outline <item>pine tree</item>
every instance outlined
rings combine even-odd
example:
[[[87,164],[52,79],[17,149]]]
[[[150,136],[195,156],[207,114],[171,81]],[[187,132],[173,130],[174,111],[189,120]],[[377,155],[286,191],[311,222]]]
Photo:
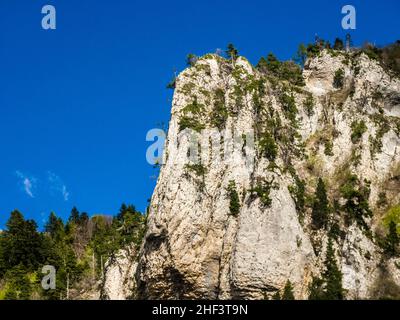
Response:
[[[351,174],[346,178],[346,182],[340,187],[340,191],[341,195],[345,200],[345,204],[340,208],[346,212],[346,224],[349,225],[354,221],[363,229],[367,231],[369,230],[369,226],[365,220],[365,218],[370,218],[372,215],[372,210],[370,209],[368,200],[370,192],[370,183],[364,179],[364,183],[361,183],[359,179],[356,175]]]
[[[272,136],[269,132],[266,132],[260,139],[259,143],[260,149],[264,156],[270,161],[274,161],[278,153],[278,148],[273,137]]]
[[[8,271],[5,277],[8,283],[7,290],[5,293],[5,300],[25,300],[29,299],[32,293],[32,285],[29,279],[28,275],[28,271],[21,263]]]
[[[143,231],[144,220],[144,216],[138,211],[136,211],[135,206],[129,205],[125,213],[121,222],[122,227],[119,232],[120,239],[121,241],[121,245],[126,245],[130,243],[134,243],[138,245],[141,243],[142,238],[144,230]]]
[[[326,49],[330,49],[331,47],[331,45],[329,41],[326,41],[325,43],[325,47]]]
[[[314,57],[318,55],[320,51],[319,44],[308,44],[307,47],[307,56],[310,57]]]
[[[118,217],[96,216],[90,219],[87,213],[80,213],[74,206],[69,221],[65,226],[62,220],[52,211],[42,233],[38,232],[36,223],[32,220],[25,220],[24,216],[17,210],[12,212],[6,224],[6,229],[0,232],[0,284],[5,299],[30,299],[33,292],[41,298],[50,299],[65,299],[72,296],[72,292],[76,292],[76,284],[91,274],[100,274],[104,264],[115,252],[132,242],[139,247],[145,231],[146,217],[136,210],[134,206],[122,205]],[[56,290],[41,290],[36,280],[40,280],[40,269],[46,264],[56,267]],[[93,282],[84,281],[85,285],[93,285]],[[96,281],[95,277],[89,278]]]
[[[55,213],[51,212],[48,220],[45,226],[45,231],[49,234],[51,238],[62,237],[62,235],[61,235],[64,231],[64,225],[62,219],[57,217]]]
[[[196,55],[190,53],[190,54],[187,55],[186,62],[187,66],[195,66],[193,65],[197,62],[198,58]]]
[[[392,220],[391,220],[389,224],[389,230],[385,240],[384,249],[386,254],[388,254],[394,257],[397,253],[397,246],[399,245],[400,241],[399,237],[397,233],[396,223]]]
[[[336,37],[333,48],[335,50],[343,50],[344,48],[344,44],[342,40],[343,39],[337,38]]]
[[[272,295],[272,300],[281,300],[281,298],[279,290],[278,291],[277,290],[273,296]]]
[[[80,214],[76,207],[74,206],[71,211],[70,216],[68,221],[71,222],[78,224],[79,222]]]
[[[325,298],[325,294],[323,286],[324,282],[321,278],[315,277],[313,277],[312,281],[309,286],[309,295],[308,299],[311,300],[322,300]]]
[[[231,215],[237,216],[240,210],[240,202],[238,194],[236,190],[236,185],[234,181],[233,180],[229,181],[229,182],[227,190],[228,190],[228,195],[230,202],[229,207]]]
[[[238,51],[231,42],[230,44],[228,44],[226,52],[227,57],[232,61],[232,65],[235,62],[238,57]]]
[[[272,52],[270,52],[267,57],[266,62],[267,60],[267,69],[273,74],[277,76],[279,76],[280,66],[281,68],[281,63]]]
[[[119,213],[117,215],[117,219],[122,220],[123,220],[123,217],[126,212],[128,209],[127,205],[124,203],[122,203],[121,207],[120,205]]]
[[[2,253],[6,259],[2,259],[4,262],[4,268],[8,270],[19,264],[26,268],[30,271],[35,269],[44,262],[43,250],[44,246],[42,235],[37,232],[37,224],[32,220],[25,220],[23,216],[19,211],[15,210],[11,214],[9,219],[6,224],[7,230],[1,234],[2,240]]]
[[[339,89],[343,88],[344,82],[344,70],[341,68],[337,70],[336,71],[334,75],[333,85],[334,87]]]
[[[329,204],[326,192],[325,185],[322,179],[319,178],[316,190],[315,197],[312,210],[312,224],[316,229],[325,228],[327,227],[329,211]]]
[[[79,217],[79,224],[82,226],[86,226],[86,224],[87,224],[89,220],[89,216],[88,213],[84,212],[82,212]]]
[[[107,220],[105,216],[96,216],[92,218],[93,226],[93,235],[91,241],[91,245],[93,249],[96,258],[97,264],[97,270],[101,271],[103,267],[105,261],[104,257],[109,257],[121,247],[117,233],[117,229]],[[123,225],[120,228],[122,229]]]
[[[325,269],[323,275],[323,279],[325,283],[325,298],[329,300],[342,300],[344,297],[344,290],[342,286],[342,274],[337,265],[334,248],[333,247],[333,243],[332,238],[329,238],[327,248],[325,263]]]
[[[291,280],[287,280],[286,285],[285,283],[284,291],[282,295],[282,300],[295,300],[294,294],[293,291],[293,287],[290,281]]]
[[[176,77],[173,77],[171,81],[170,79],[170,83],[169,81],[166,86],[167,89],[171,89],[174,90],[176,86]]]
[[[303,68],[307,58],[307,50],[306,46],[302,43],[301,43],[298,48],[295,59],[295,61],[301,65]]]

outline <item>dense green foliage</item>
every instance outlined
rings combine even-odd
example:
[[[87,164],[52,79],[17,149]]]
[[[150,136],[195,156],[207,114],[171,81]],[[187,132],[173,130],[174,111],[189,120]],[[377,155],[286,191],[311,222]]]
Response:
[[[46,256],[44,238],[45,237],[36,231],[37,227],[36,223],[32,220],[25,220],[23,216],[19,211],[16,210],[12,212],[6,225],[7,229],[1,234],[0,243],[1,248],[0,252],[2,255],[0,269],[0,275],[3,275],[6,271],[11,269],[16,266],[20,265],[21,268],[25,268],[29,270],[33,270],[37,268],[45,262]]]
[[[333,49],[336,50],[343,50],[344,48],[344,44],[342,39],[338,38],[336,38],[334,42]]]
[[[196,62],[198,59],[199,58],[195,55],[190,53],[189,55],[188,53],[186,60],[187,58],[186,62],[187,66],[194,66]]]
[[[256,198],[260,198],[260,203],[265,207],[270,207],[272,203],[272,199],[270,197],[270,193],[271,189],[276,189],[277,187],[276,183],[273,182],[273,178],[271,181],[263,180],[265,179],[261,179],[257,181],[256,185],[249,190],[251,194],[250,200],[254,200]]]
[[[321,46],[318,44],[308,44],[307,47],[306,51],[307,53],[307,57],[310,58],[315,57],[319,55],[321,51]]]
[[[287,280],[286,284],[285,285],[284,290],[282,295],[281,300],[295,300],[292,283],[291,284],[290,280]]]
[[[314,114],[314,104],[315,104],[313,96],[310,94],[309,94],[303,103],[303,106],[305,110],[307,115],[310,117]]]
[[[240,202],[239,197],[237,192],[236,187],[235,181],[231,180],[228,185],[227,192],[228,190],[229,204],[230,214],[234,216],[237,216],[240,210]]]
[[[205,166],[200,163],[196,164],[187,164],[185,165],[185,169],[188,171],[194,172],[197,176],[201,177],[205,175],[206,171],[206,170]]]
[[[378,197],[378,201],[377,199],[376,205],[378,208],[382,208],[386,206],[388,204],[388,200],[387,197],[386,192],[379,192]]]
[[[324,282],[321,278],[315,277],[313,277],[308,289],[309,289],[309,294],[308,299],[311,300],[323,300],[325,295],[324,290]]]
[[[343,88],[344,82],[344,70],[340,68],[341,69],[336,70],[334,75],[333,84],[334,87],[339,89]]]
[[[333,142],[331,140],[327,139],[324,142],[324,154],[328,156],[332,156],[334,155],[333,152]]]
[[[304,217],[305,206],[306,200],[306,192],[305,190],[306,186],[306,182],[302,179],[294,172],[292,172],[292,174],[295,184],[293,185],[288,186],[288,189],[295,203],[297,213],[299,214],[300,221],[302,224]]]
[[[397,255],[398,251],[398,246],[400,242],[400,239],[396,229],[396,224],[392,219],[389,224],[389,229],[385,239],[384,246],[385,253],[391,256],[393,256]]]
[[[281,300],[281,298],[279,290],[277,291],[276,291],[272,297],[272,300]]]
[[[302,43],[301,43],[298,48],[296,55],[295,60],[301,67],[304,67],[305,61],[306,63],[307,55],[307,50],[306,46]]]
[[[167,89],[171,89],[174,90],[176,86],[176,79],[175,77],[171,80],[169,80],[171,81],[167,83],[166,87]]]
[[[260,71],[268,75],[276,78],[281,80],[285,80],[289,82],[294,85],[304,86],[304,80],[302,75],[302,71],[301,67],[292,61],[286,61],[282,62],[277,59],[273,53],[269,53],[267,57],[261,57],[256,67]],[[303,57],[299,59],[304,59],[304,55]]]
[[[329,213],[329,203],[326,192],[324,181],[320,178],[319,178],[315,194],[315,198],[313,203],[312,212],[312,222],[313,226],[317,229],[326,228],[328,223]]]
[[[274,161],[276,157],[278,152],[278,148],[273,137],[272,136],[269,132],[265,132],[260,138],[259,142],[259,146],[261,154],[266,157],[269,161]]]
[[[398,76],[400,76],[400,40],[397,40],[395,43],[379,48],[369,43],[364,46],[362,50],[365,54],[367,54],[369,58],[376,60],[387,70],[391,71]]]
[[[366,181],[362,184],[356,175],[350,174],[346,179],[345,183],[341,186],[340,191],[341,195],[344,199],[345,203],[342,208],[347,215],[346,218],[347,224],[350,225],[354,221],[362,228],[365,230],[369,230],[368,224],[364,219],[372,217],[372,212],[369,206],[368,200],[370,192],[370,187],[369,189],[370,182]]]
[[[66,223],[52,212],[42,232],[38,232],[35,221],[25,219],[19,211],[13,211],[6,225],[6,230],[0,233],[0,299],[66,299],[71,298],[70,292],[85,282],[89,289],[102,274],[105,262],[121,248],[133,244],[138,247],[141,243],[145,230],[145,217],[132,206],[127,206],[123,204],[119,213],[115,217],[98,215],[91,218],[84,212],[80,213],[76,208],[72,209],[70,217]],[[41,272],[44,265],[54,266],[56,271],[56,288],[45,291],[40,284],[43,276]]]
[[[296,127],[297,125],[296,119],[298,110],[296,105],[294,96],[292,92],[288,93],[287,92],[283,92],[279,97],[279,101],[281,104],[285,115],[287,119],[289,119],[293,126]]]
[[[322,274],[322,278],[314,277],[309,287],[309,300],[340,300],[344,299],[345,292],[342,286],[342,273],[339,269],[335,256],[335,251],[333,247],[333,242],[332,238],[329,238],[328,241],[326,253],[326,257],[324,263],[324,270]]]
[[[216,127],[220,130],[224,128],[229,113],[226,107],[225,96],[225,92],[221,89],[219,88],[215,90],[214,95],[214,104],[212,113],[210,118],[211,120],[211,125],[212,127]]]
[[[229,43],[226,50],[226,55],[228,59],[232,60],[233,63],[238,57],[238,51],[232,43]]]
[[[396,205],[390,208],[389,208],[383,219],[384,226],[388,228],[390,223],[393,221],[397,227],[397,231],[400,235],[400,205]]]
[[[323,274],[323,278],[326,284],[325,291],[326,299],[333,300],[342,300],[344,297],[344,290],[342,286],[342,274],[338,267],[337,262],[335,256],[335,252],[333,248],[333,242],[331,238],[329,238],[328,243],[325,262],[325,269]]]
[[[197,97],[195,96],[192,103],[189,104],[185,106],[182,110],[183,115],[180,117],[179,122],[179,130],[181,131],[187,128],[194,130],[198,132],[199,132],[205,128],[205,125],[202,123],[201,118],[203,114],[204,110],[204,106],[198,102]]]
[[[361,139],[363,134],[367,131],[367,128],[365,122],[362,120],[358,121],[354,121],[351,125],[352,132],[351,135],[351,140],[353,143],[357,143],[360,142]]]
[[[375,136],[370,135],[369,139],[370,145],[370,149],[371,157],[374,158],[376,153],[381,153],[382,151],[383,144],[382,139],[385,134],[390,130],[390,124],[387,118],[383,114],[383,110],[381,109],[380,108],[379,112],[370,116],[371,119],[374,123],[376,128],[375,132]],[[376,101],[381,99],[380,94],[376,93],[372,104],[376,103]]]
[[[272,300],[295,300],[295,299],[293,291],[293,286],[289,279],[287,281],[284,287],[282,294],[281,294],[280,290],[277,290],[272,296]]]

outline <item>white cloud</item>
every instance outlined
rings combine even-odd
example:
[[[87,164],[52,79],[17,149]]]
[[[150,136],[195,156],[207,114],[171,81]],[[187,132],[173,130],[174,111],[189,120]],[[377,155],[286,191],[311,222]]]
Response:
[[[47,183],[43,184],[43,182],[41,191],[48,192],[53,196],[57,194],[61,195],[64,201],[68,201],[70,197],[70,193],[67,187],[59,176],[49,170],[47,173]],[[37,194],[37,184],[38,180],[33,176],[29,176],[18,170],[14,172],[19,179],[18,185],[19,184],[22,190],[31,198],[35,198]]]
[[[28,196],[32,198],[36,197],[34,195],[33,189],[34,190],[36,186],[36,178],[27,176],[20,171],[17,170],[15,173],[16,173],[17,177],[21,180],[20,183],[22,185],[23,189]]]
[[[65,185],[60,177],[54,173],[50,171],[48,171],[48,180],[50,184],[50,190],[56,191],[57,192],[61,194],[64,200],[64,201],[68,201],[69,199],[70,194],[68,190],[67,191],[67,186]]]
[[[62,194],[65,201],[68,201],[69,197],[69,192],[67,190],[65,185],[63,185],[62,190]]]

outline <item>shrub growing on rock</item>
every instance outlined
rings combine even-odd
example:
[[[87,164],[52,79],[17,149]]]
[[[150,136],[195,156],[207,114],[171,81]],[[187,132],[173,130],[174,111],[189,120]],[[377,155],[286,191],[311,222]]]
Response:
[[[295,300],[292,283],[291,284],[290,280],[287,280],[286,284],[285,285],[281,300]]]
[[[333,86],[338,89],[339,89],[343,88],[344,82],[344,70],[340,68],[335,73],[333,82]]]
[[[235,181],[231,180],[228,185],[227,192],[228,190],[228,195],[230,202],[229,204],[230,214],[237,216],[240,210],[240,202],[239,197],[237,192],[236,187]]]
[[[324,182],[321,178],[319,178],[315,194],[315,199],[313,204],[312,213],[312,221],[313,227],[317,229],[326,228],[328,223],[329,209],[329,203]]]
[[[359,120],[361,121],[356,121],[352,122],[351,127],[352,131],[351,136],[351,140],[353,143],[357,143],[361,140],[362,136],[367,130],[366,124],[365,124],[364,120]]]

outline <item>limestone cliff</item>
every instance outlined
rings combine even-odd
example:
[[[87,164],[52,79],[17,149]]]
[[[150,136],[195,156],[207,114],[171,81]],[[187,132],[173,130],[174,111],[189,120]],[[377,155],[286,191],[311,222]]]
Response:
[[[363,53],[323,50],[316,56],[307,60],[303,71],[304,85],[278,78],[253,66],[242,56],[231,62],[216,55],[205,55],[177,76],[170,123],[158,182],[151,200],[148,218],[148,229],[141,250],[136,276],[138,297],[145,298],[261,299],[270,297],[290,280],[293,285],[296,298],[306,299],[312,277],[322,273],[328,236],[333,237],[336,257],[343,275],[343,286],[349,299],[378,297],[383,278],[394,287],[400,284],[400,273],[395,258],[388,258],[378,244],[379,235],[384,233],[382,218],[388,209],[399,202],[400,178],[400,81]],[[311,218],[314,194],[319,177],[325,182],[329,200],[329,226],[315,228]],[[196,132],[197,162],[188,156],[188,150],[193,150],[193,138],[188,138],[187,131]],[[345,192],[349,189],[357,195],[355,200]],[[212,141],[221,142],[217,147]]]
[[[112,255],[105,265],[104,274],[100,288],[100,298],[103,300],[126,300],[135,298],[136,287],[135,274],[137,267],[137,251],[135,245],[131,245],[118,251],[118,252]]]

